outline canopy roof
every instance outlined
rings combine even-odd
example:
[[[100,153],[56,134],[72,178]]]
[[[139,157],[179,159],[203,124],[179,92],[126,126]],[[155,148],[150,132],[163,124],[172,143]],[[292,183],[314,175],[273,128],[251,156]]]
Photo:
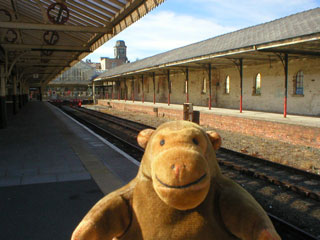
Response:
[[[150,57],[132,63],[119,66],[101,74],[94,81],[113,80],[118,79],[122,77],[131,76],[148,72],[156,72],[165,69],[179,69],[187,67],[199,68],[206,64],[210,63],[217,68],[234,66],[238,59],[243,59],[246,65],[266,63],[274,60],[279,61],[279,56],[284,53],[290,54],[291,57],[306,57],[304,56],[316,57],[320,57],[320,8],[316,8],[311,10],[299,13],[266,23],[243,29],[199,42]]]
[[[0,62],[6,62],[8,76],[12,71],[16,71],[28,81],[30,86],[36,86],[48,83],[58,75],[95,50],[114,36],[142,17],[165,0],[62,0],[58,1],[48,0],[30,0],[26,1],[10,0],[0,0]]]

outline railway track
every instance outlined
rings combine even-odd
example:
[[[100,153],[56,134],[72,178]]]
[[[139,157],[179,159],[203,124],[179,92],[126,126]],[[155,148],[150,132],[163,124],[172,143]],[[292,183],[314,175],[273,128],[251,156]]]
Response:
[[[254,157],[223,148],[221,148],[217,153],[217,157],[220,165],[234,169],[244,174],[265,180],[275,185],[284,187],[302,195],[311,198],[320,202],[320,176],[318,175],[288,166],[273,162],[263,159]],[[131,142],[136,146],[136,142],[135,138],[140,131],[146,128],[154,128],[152,127],[108,114],[88,109],[80,108],[76,110],[89,114],[98,118],[120,126],[128,131],[132,131],[134,138]]]
[[[319,191],[320,176],[297,169],[268,161],[228,150],[223,148],[218,151],[217,156],[219,163],[222,168],[232,169],[248,176],[257,178],[287,189],[320,202]],[[136,142],[137,133],[143,129],[152,127],[120,118],[107,114],[91,110],[80,108],[71,108],[63,107],[63,110],[92,129],[100,134],[138,160],[140,160],[143,154],[143,149],[138,146]],[[269,213],[268,214],[283,239],[301,239],[305,240],[310,239],[314,240],[319,239],[287,222]]]

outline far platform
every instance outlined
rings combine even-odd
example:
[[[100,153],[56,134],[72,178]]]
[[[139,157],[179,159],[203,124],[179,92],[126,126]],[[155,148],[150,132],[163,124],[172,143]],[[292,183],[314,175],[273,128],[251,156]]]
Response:
[[[288,114],[286,118],[280,113],[273,113],[244,110],[240,113],[239,109],[229,109],[212,107],[210,111],[208,107],[198,106],[193,106],[193,111],[200,111],[200,124],[223,130],[232,131],[249,135],[265,137],[294,144],[320,148],[320,117],[302,116]],[[174,104],[146,102],[127,100],[116,100],[98,99],[98,105],[90,106],[87,107],[99,108],[112,107],[116,109],[132,111],[155,115],[159,117],[166,116],[173,119],[183,119],[183,104]],[[155,114],[155,107],[157,112]]]

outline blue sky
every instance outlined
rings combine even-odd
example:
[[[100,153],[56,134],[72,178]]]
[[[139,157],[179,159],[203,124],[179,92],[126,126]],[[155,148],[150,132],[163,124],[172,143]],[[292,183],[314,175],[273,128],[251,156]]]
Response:
[[[127,47],[127,54],[128,58],[131,62],[163,52],[226,33],[248,27],[263,23],[313,8],[320,7],[320,0],[237,0],[166,0],[165,2],[134,24],[129,27],[99,48],[93,53],[87,56],[86,59],[90,59],[94,62],[99,62],[101,57],[108,57],[113,58],[113,47],[117,40],[125,40]]]

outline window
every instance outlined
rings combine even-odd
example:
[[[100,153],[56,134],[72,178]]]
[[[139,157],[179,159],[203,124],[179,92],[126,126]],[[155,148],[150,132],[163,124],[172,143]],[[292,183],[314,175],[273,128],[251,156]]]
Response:
[[[261,95],[261,75],[262,74],[258,73],[255,78],[254,93],[254,95]]]
[[[203,78],[202,86],[202,90],[201,93],[204,94],[207,92],[207,85],[206,87],[207,83],[206,78]]]
[[[303,95],[304,88],[303,87],[303,80],[304,76],[302,71],[299,71],[296,76],[295,81],[295,94],[298,95]]]
[[[225,80],[225,93],[228,94],[230,93],[230,78],[228,74]]]

